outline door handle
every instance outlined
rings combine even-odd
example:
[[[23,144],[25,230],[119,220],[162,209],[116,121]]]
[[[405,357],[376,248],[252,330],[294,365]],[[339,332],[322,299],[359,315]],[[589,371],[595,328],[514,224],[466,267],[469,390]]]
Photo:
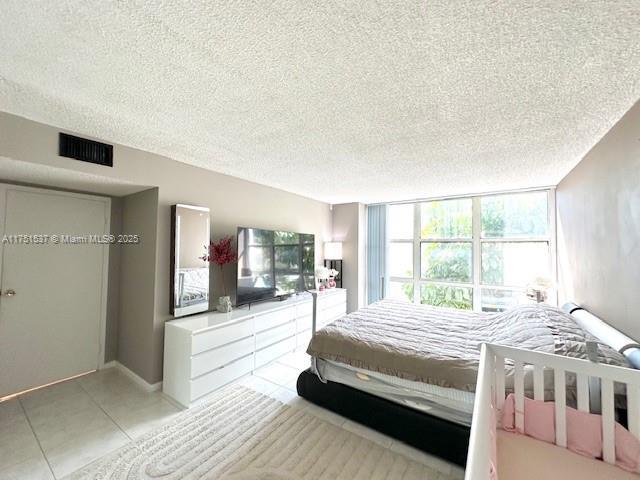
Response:
[[[16,295],[16,293],[15,291],[11,289],[7,289],[4,293],[4,296],[11,297]]]

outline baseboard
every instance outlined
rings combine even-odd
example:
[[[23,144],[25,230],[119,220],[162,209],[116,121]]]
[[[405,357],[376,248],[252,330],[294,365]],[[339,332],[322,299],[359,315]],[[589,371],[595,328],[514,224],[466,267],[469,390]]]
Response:
[[[161,394],[165,400],[172,404],[172,405],[180,410],[186,410],[191,408],[181,404],[174,399],[170,396],[163,392]]]
[[[105,369],[116,367],[117,362],[114,360],[113,360],[103,364],[100,368],[100,370]]]
[[[154,384],[150,384],[141,377],[118,361],[112,361],[105,364],[105,368],[111,368],[113,367],[118,369],[146,391],[150,392],[159,391],[162,389],[162,382],[158,382]]]

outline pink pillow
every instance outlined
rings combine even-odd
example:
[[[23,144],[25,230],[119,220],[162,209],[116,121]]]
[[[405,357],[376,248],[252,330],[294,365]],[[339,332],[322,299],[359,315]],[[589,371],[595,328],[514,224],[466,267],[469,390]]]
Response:
[[[517,433],[523,433],[539,440],[551,443],[555,443],[554,406],[553,402],[545,402],[532,400],[525,397],[524,406],[524,432]],[[505,400],[502,412],[502,428],[507,431],[516,431],[515,426],[515,398],[514,394],[509,394]]]
[[[626,470],[634,472],[638,470],[638,462],[640,458],[640,441],[633,436],[629,431],[616,422],[615,427],[615,443],[616,465]]]
[[[512,432],[515,431],[515,399],[514,394],[509,394],[505,399],[502,410],[502,428],[506,431]]]
[[[567,437],[567,448],[579,454],[593,458],[602,458],[602,415],[579,411],[570,407],[566,407]],[[532,400],[525,397],[524,408],[524,432],[520,432],[542,441],[555,444],[555,418],[554,403]],[[616,465],[628,471],[636,472],[640,466],[640,440],[637,439],[625,428],[616,422],[615,432]],[[502,412],[502,428],[507,431],[515,432],[515,394],[509,394],[505,400]]]
[[[525,397],[524,408],[524,433],[534,438],[550,443],[555,443],[555,408],[553,402],[546,402],[533,400]]]
[[[567,449],[588,457],[597,458],[602,457],[602,416],[580,411],[567,406],[566,411]]]

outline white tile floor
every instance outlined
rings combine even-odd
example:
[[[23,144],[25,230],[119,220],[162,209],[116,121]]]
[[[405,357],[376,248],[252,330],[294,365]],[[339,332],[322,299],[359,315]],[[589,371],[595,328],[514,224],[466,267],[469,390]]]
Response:
[[[59,479],[116,449],[174,417],[180,410],[159,392],[146,392],[117,369],[111,368],[27,394],[0,404],[0,480],[44,480]],[[295,352],[261,369],[237,382],[273,397],[284,403],[300,408],[386,447],[415,459],[456,478],[462,478],[464,472],[458,467],[423,453],[395,440],[314,405],[297,396],[295,384],[298,374],[309,366],[309,357],[303,352]]]

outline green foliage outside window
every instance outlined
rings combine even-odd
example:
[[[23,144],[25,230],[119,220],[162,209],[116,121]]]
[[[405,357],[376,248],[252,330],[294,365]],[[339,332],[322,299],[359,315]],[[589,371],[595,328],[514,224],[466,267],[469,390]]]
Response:
[[[436,306],[470,310],[473,308],[473,299],[472,288],[468,287],[457,287],[445,285],[430,284],[421,286],[420,303]]]
[[[438,280],[457,283],[472,283],[472,246],[471,242],[444,243],[440,242],[422,242],[421,247],[421,278],[428,280]],[[421,205],[421,238],[428,239],[466,238],[471,239],[472,233],[472,204],[471,199],[454,200],[429,202]],[[443,285],[430,284],[420,286],[420,303],[438,306],[465,309],[471,309],[473,305],[473,297],[471,288]]]
[[[401,286],[402,291],[409,301],[413,302],[414,294],[414,285],[411,283],[405,283]]]
[[[421,238],[426,239],[471,239],[472,235],[472,203],[471,199],[457,199],[455,200],[435,201],[421,204]]]
[[[460,283],[471,283],[473,279],[472,276],[472,242],[465,242],[445,243],[427,242],[421,245],[421,277],[426,280],[451,282]]]
[[[421,228],[420,275],[423,280],[473,284],[472,257],[472,199],[460,199],[428,202],[420,205]],[[548,233],[547,192],[535,192],[524,194],[515,194],[481,197],[481,224],[482,238],[500,238],[545,237]],[[424,304],[465,309],[473,309],[473,287],[433,284],[423,284],[420,288],[420,302]],[[482,285],[505,285],[503,244],[484,242],[482,248]],[[414,284],[405,282],[400,289],[411,302],[414,297]],[[438,242],[446,239],[460,240],[455,242]],[[412,272],[407,271],[406,278],[412,278]]]
[[[503,245],[499,243],[487,243],[482,245],[482,250],[481,254],[482,258],[482,280],[483,284],[494,285],[504,285],[504,268]]]
[[[483,238],[511,238],[544,236],[548,235],[548,209],[546,192],[535,192],[531,193],[489,196],[481,198],[481,228]]]

